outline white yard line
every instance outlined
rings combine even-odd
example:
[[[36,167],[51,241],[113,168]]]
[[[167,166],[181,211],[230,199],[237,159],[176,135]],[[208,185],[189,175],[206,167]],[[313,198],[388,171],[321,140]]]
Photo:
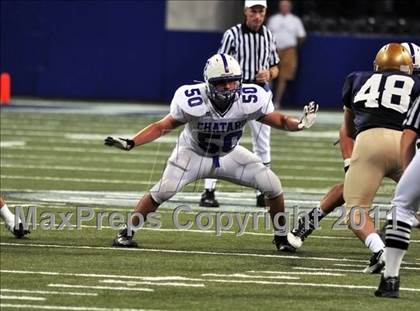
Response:
[[[191,278],[179,276],[162,276],[156,277],[134,276],[124,275],[104,274],[82,273],[69,273],[63,272],[41,271],[19,270],[0,270],[1,273],[26,274],[48,275],[55,276],[68,276],[77,277],[100,278],[114,278],[132,280],[158,281],[203,281],[203,279]]]
[[[154,290],[155,289],[147,288],[133,288],[121,287],[101,286],[93,286],[74,284],[56,284],[52,283],[47,285],[50,287],[67,288],[80,288],[89,289],[104,290],[125,291],[136,291],[153,292]]]
[[[332,276],[347,276],[344,274],[340,273],[320,272],[301,272],[289,271],[291,272],[285,271],[259,271],[251,270],[246,272],[250,273],[254,273],[271,274],[277,274],[296,275],[313,275]]]
[[[128,180],[108,179],[102,179],[80,178],[69,178],[46,176],[39,176],[17,175],[12,175],[2,174],[1,177],[3,179],[18,179],[35,180],[39,180],[75,182],[98,183],[126,184],[155,185],[159,180],[149,181]],[[286,175],[282,175],[279,177],[283,180],[292,180],[315,181],[327,181],[332,183],[336,183],[342,181],[342,178],[336,177],[320,177],[300,176]]]
[[[285,285],[294,286],[307,287],[330,288],[337,288],[360,289],[377,289],[376,286],[352,285],[348,284],[335,284],[313,283],[294,282],[270,281],[266,281],[244,280],[236,280],[214,279],[208,279],[207,282],[230,283],[244,283],[251,284],[274,285]],[[400,290],[407,291],[420,292],[420,288],[400,288]]]
[[[420,271],[420,268],[414,267],[401,267],[401,269],[406,270],[416,270]]]
[[[335,272],[333,271],[340,272],[347,272],[362,273],[362,270],[364,269],[359,270],[343,269],[325,268],[312,268],[296,267],[292,268],[294,269],[303,270],[307,270],[312,271],[310,270],[317,271],[321,270],[324,271],[328,271]],[[416,270],[420,271],[420,268],[416,267],[412,267],[402,266],[401,269],[404,270]],[[364,266],[359,266],[359,265],[356,267],[366,267]]]
[[[108,168],[103,167],[101,168],[84,167],[76,166],[49,165],[19,164],[3,163],[6,162],[11,162],[9,161],[3,161],[0,166],[4,168],[29,169],[40,169],[72,171],[93,172],[99,172],[122,173],[151,173],[161,171],[161,169],[149,170],[151,169],[130,169]],[[309,167],[297,165],[278,165],[272,169],[279,170],[307,171]],[[323,172],[327,171],[336,172],[342,172],[339,169],[331,167],[315,167],[310,169],[313,171],[319,171]],[[141,163],[158,163],[155,161],[142,159]],[[164,163],[164,161],[160,161],[160,163]],[[134,162],[139,163],[138,160]]]
[[[135,170],[137,169],[128,169],[106,168],[107,167],[96,168],[75,166],[47,165],[41,165],[11,164],[3,164],[2,162],[1,167],[4,168],[29,169],[55,170],[74,171],[89,172],[93,172],[128,173],[136,174],[145,173],[161,172],[160,169],[153,170],[147,169]]]
[[[106,135],[96,134],[89,134],[90,136],[95,135],[95,139],[83,140],[81,144],[79,141],[75,147],[68,143],[66,146],[57,146],[53,141],[57,141],[62,144],[63,140],[69,139],[67,136],[77,137],[72,134],[60,133],[50,131],[14,131],[9,134],[5,132],[1,137],[6,137],[10,136],[14,138],[21,136],[28,139],[35,137],[49,138],[52,142],[52,147],[48,150],[59,152],[65,151],[72,152],[79,152],[84,149],[90,153],[104,152],[105,153],[116,153],[116,150],[110,149],[103,146],[103,141]],[[327,158],[336,157],[339,159],[339,148],[327,148],[328,141],[323,147],[317,148],[299,149],[299,154],[304,154],[322,156],[327,156]],[[276,143],[272,148],[273,154],[290,153],[295,153],[297,146],[281,146],[281,140],[277,147]],[[167,137],[165,136],[150,143],[150,145],[167,144],[175,146],[177,142],[178,136]],[[41,151],[45,151],[46,147],[29,145],[10,145],[9,148],[25,148],[26,150]],[[240,140],[241,144],[251,144],[251,138],[246,137]],[[131,134],[111,134],[111,136],[130,136]],[[142,149],[142,154],[154,152]],[[160,154],[169,156],[169,152],[158,153]],[[303,140],[300,138],[296,137],[298,142]],[[81,148],[80,145],[86,145],[86,148]]]
[[[288,137],[276,137],[271,140],[271,151],[274,152],[283,150],[284,142],[287,142],[287,146],[301,149],[303,141],[306,148],[317,149],[322,149],[325,153],[328,149],[332,153],[339,153],[338,147],[334,148],[332,144],[333,140],[329,141],[326,140],[322,142],[315,142],[311,139],[305,139],[299,138],[295,140]],[[92,145],[92,140],[100,144],[106,136],[117,136],[121,137],[126,136],[130,136],[133,134],[126,130],[126,133],[112,134],[113,129],[106,128],[107,134],[82,134],[87,136],[86,138],[92,137],[92,139],[83,139],[65,140],[66,145],[76,144],[74,145]],[[3,136],[15,136],[16,129],[19,130],[24,130],[29,132],[38,131],[54,134],[52,131],[54,128],[49,129],[39,128],[19,128],[17,127],[13,129],[7,128],[1,128],[4,132]],[[55,136],[51,138],[44,138],[42,141],[49,144],[63,144],[63,138],[54,138]],[[178,136],[164,136],[165,141],[158,141],[161,142],[175,143]],[[245,136],[246,134],[240,140],[241,144],[251,144],[252,140],[251,136]],[[63,131],[63,136],[79,134],[71,130],[59,128]],[[32,139],[29,137],[25,137],[28,142],[37,141],[37,138]],[[6,131],[10,130],[10,132]]]
[[[206,274],[202,274],[203,277],[219,277],[234,278],[263,279],[281,279],[298,280],[301,278],[299,277],[294,277],[282,275],[283,276],[267,276],[249,275],[240,273],[226,274],[221,274],[210,273]]]
[[[223,256],[246,257],[273,258],[308,260],[313,260],[335,262],[333,261],[341,262],[368,263],[367,260],[352,259],[344,258],[322,257],[288,255],[272,255],[266,254],[246,253],[220,252],[198,251],[181,250],[159,249],[133,248],[126,248],[91,246],[80,246],[68,245],[46,244],[24,243],[13,243],[1,242],[0,245],[7,246],[35,247],[40,248],[76,249],[122,251],[125,252],[131,251],[136,252],[168,253],[173,254],[207,255],[210,256]],[[26,273],[26,271],[6,270],[0,270],[0,272],[19,273]],[[66,275],[58,272],[42,272],[46,274],[61,275]],[[97,274],[82,274],[79,276],[93,276],[98,277]],[[113,277],[106,275],[101,275],[99,277]],[[78,274],[68,274],[77,276]],[[350,270],[343,269],[345,272]],[[414,263],[405,263],[409,265]],[[360,272],[357,269],[353,271]],[[299,270],[299,267],[295,268]],[[318,271],[323,269],[317,269]],[[32,273],[38,273],[37,271]]]
[[[325,268],[318,268],[300,267],[293,267],[293,269],[299,270],[316,271],[323,271],[336,272],[340,272],[357,273],[363,273],[363,269],[359,270],[343,269]]]
[[[103,308],[99,307],[81,306],[73,306],[51,305],[40,305],[18,304],[5,304],[1,303],[0,308],[8,308],[23,309],[28,310],[28,309],[51,310],[57,310],[80,311],[158,311],[156,310],[143,309],[139,309],[113,308]]]
[[[208,230],[186,229],[179,229],[157,228],[141,228],[140,230],[164,232],[187,232],[196,233],[211,234],[215,234],[215,230]],[[344,240],[355,241],[355,237],[347,237],[327,236],[323,236],[311,235],[311,238],[320,239]],[[243,235],[268,236],[273,236],[273,233],[248,232],[244,231]],[[222,231],[223,234],[227,233],[228,234],[237,234],[237,231],[233,231],[229,230],[230,231]],[[90,225],[82,225],[81,228],[97,228],[96,226]],[[102,229],[110,229],[115,230],[109,226],[102,226]],[[409,242],[416,243],[420,243],[420,240],[412,240]],[[191,214],[196,214],[194,213],[188,213]],[[208,209],[203,209],[206,210]]]
[[[0,141],[0,148],[6,148],[17,147],[21,147],[25,146],[26,142],[24,141],[6,141],[2,140],[4,141]]]
[[[60,156],[59,159],[61,161],[74,161],[77,163],[82,162],[111,163],[109,162],[121,163],[121,158],[117,157],[113,158],[95,157],[87,157],[89,156],[78,157]],[[42,155],[18,154],[2,154],[1,157],[3,159],[22,159],[39,160],[41,159],[46,160],[57,161],[57,157],[55,156]],[[158,159],[154,158],[152,160],[140,158],[132,159],[124,158],[123,164],[145,163],[146,164],[162,164],[166,163],[166,159],[156,160]]]
[[[337,264],[332,264],[335,266],[350,267],[361,268],[365,268],[365,265],[349,264],[343,264],[339,263]]]
[[[148,252],[157,253],[180,254],[200,255],[211,256],[222,256],[245,257],[270,258],[296,259],[301,260],[312,260],[327,261],[350,262],[366,263],[368,260],[362,260],[342,258],[338,258],[302,256],[282,255],[257,254],[253,253],[240,253],[199,251],[180,250],[160,249],[132,248],[125,248],[90,246],[59,245],[53,244],[18,243],[11,243],[1,242],[0,245],[7,246],[35,247],[40,248],[48,248],[69,249],[92,250],[104,250],[126,252],[132,251],[133,252]]]
[[[140,158],[124,158],[123,164],[120,157],[107,158],[101,157],[90,157],[85,155],[82,157],[59,156],[60,161],[73,161],[77,163],[82,162],[95,162],[93,163],[104,162],[106,163],[113,162],[123,165],[136,163],[137,164],[141,163],[148,164],[162,164],[162,165],[166,163],[166,158],[159,159],[155,158],[150,159]],[[6,159],[10,159],[14,160],[18,159],[33,160],[47,160],[58,161],[56,156],[43,155],[17,154],[2,154],[1,158],[4,160]],[[292,166],[284,165],[277,165],[272,169],[276,170],[283,169],[307,170],[307,167],[299,165]],[[311,170],[328,171],[341,171],[341,169],[337,169],[327,164],[328,166],[319,165]],[[289,157],[282,157],[282,161],[291,161],[295,162],[297,158]],[[320,162],[330,162],[328,161],[317,161]]]
[[[78,296],[96,296],[99,294],[95,293],[75,292],[71,292],[65,291],[66,292],[54,291],[34,290],[12,289],[7,289],[1,288],[0,290],[1,294],[2,292],[21,293],[41,294],[49,295]]]
[[[74,182],[81,183],[79,182],[88,183],[96,183],[117,184],[122,184],[145,185],[153,185],[158,181],[140,181],[128,180],[106,179],[101,179],[79,178],[62,178],[58,177],[38,176],[13,175],[1,175],[0,178],[3,179],[10,179],[33,180],[54,181],[61,182],[59,181],[66,182]]]
[[[361,268],[365,268],[367,266],[362,265],[350,264],[343,264],[337,263],[339,264],[333,264],[334,266],[349,267]],[[414,267],[412,267],[402,266],[401,269],[408,270],[420,270],[420,268]],[[416,263],[409,263],[403,262],[404,265],[419,265]]]
[[[145,281],[141,281],[111,280],[99,280],[99,283],[114,284],[123,284],[128,286],[141,285],[162,286],[186,287],[201,287],[199,288],[205,287],[205,283],[191,283],[171,282],[157,282]]]
[[[120,151],[108,148],[91,148],[69,147],[37,147],[31,146],[21,147],[17,146],[15,147],[9,147],[11,151],[11,149],[20,150],[24,150],[30,152],[35,151],[46,152],[53,153],[51,152],[64,153],[83,153],[83,156],[90,154],[102,154],[115,155],[116,157],[121,158],[121,153]],[[331,154],[327,157],[320,156],[312,157],[311,156],[303,157],[300,156],[298,159],[299,163],[308,162],[312,163],[317,162],[340,163],[343,161],[335,154]],[[159,151],[155,151],[143,150],[139,152],[129,153],[125,153],[123,158],[130,158],[144,156],[160,157],[169,158],[171,152],[165,151],[163,152]],[[291,156],[272,155],[272,161],[278,160],[287,161],[287,160],[296,162],[298,158]],[[315,153],[309,149],[310,152],[306,151],[302,151],[303,153],[307,153],[312,156]],[[290,153],[296,152],[296,148],[288,148]],[[282,152],[286,153],[287,149],[282,148]]]
[[[44,301],[47,299],[43,297],[23,296],[19,296],[5,295],[0,295],[0,301],[3,300],[20,300],[37,301]]]

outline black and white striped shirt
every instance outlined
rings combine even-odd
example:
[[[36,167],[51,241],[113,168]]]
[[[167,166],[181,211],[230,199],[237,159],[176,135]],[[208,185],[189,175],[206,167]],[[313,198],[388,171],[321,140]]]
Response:
[[[224,33],[220,48],[218,53],[225,53],[234,57],[239,63],[243,72],[243,82],[255,82],[255,77],[259,70],[266,70],[280,62],[276,51],[276,47],[272,33],[264,24],[257,33],[251,30],[243,23],[230,28]]]
[[[403,123],[403,128],[406,129],[406,128],[411,129],[416,132],[420,137],[420,97],[419,95],[413,103],[407,114],[405,121]]]

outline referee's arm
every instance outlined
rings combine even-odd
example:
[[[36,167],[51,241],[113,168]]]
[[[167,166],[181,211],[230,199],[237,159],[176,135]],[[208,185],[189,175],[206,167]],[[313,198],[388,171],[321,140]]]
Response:
[[[277,78],[279,73],[278,65],[277,64],[269,68],[270,76],[270,81],[272,81],[272,80]]]
[[[270,75],[269,82],[270,82],[278,77],[279,72],[278,65],[280,61],[279,57],[277,53],[276,45],[272,33],[267,28],[268,34],[269,46],[270,50],[269,55],[269,64],[271,65],[269,68]]]

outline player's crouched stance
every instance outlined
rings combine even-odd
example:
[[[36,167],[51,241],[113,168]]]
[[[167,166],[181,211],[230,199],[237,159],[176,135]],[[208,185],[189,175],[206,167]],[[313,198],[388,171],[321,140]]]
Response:
[[[270,93],[255,84],[242,84],[242,74],[238,61],[226,54],[217,54],[209,58],[204,69],[204,83],[181,86],[176,92],[170,106],[170,113],[162,119],[146,127],[130,139],[110,137],[105,139],[105,145],[111,146],[128,151],[137,146],[151,142],[181,125],[186,125],[168,161],[161,180],[139,201],[130,221],[133,227],[138,227],[140,214],[145,220],[148,214],[155,211],[159,205],[168,200],[186,185],[198,179],[207,178],[223,179],[261,191],[266,196],[274,231],[274,243],[279,251],[292,251],[296,250],[287,242],[284,216],[281,216],[284,211],[284,196],[279,178],[251,152],[238,144],[243,132],[244,125],[250,120],[257,120],[278,129],[297,131],[311,127],[315,121],[318,105],[313,102],[304,107],[303,116],[299,119],[287,116],[275,111],[271,99]],[[114,246],[123,247],[136,247],[130,227],[125,227],[114,240]]]

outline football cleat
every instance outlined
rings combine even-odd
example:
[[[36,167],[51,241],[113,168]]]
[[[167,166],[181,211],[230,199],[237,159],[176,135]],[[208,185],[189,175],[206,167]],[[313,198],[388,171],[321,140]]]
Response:
[[[295,252],[296,250],[288,241],[286,236],[280,236],[274,235],[274,239],[273,239],[272,243],[276,245],[277,250],[280,252]]]
[[[399,292],[400,283],[399,276],[395,277],[387,277],[386,279],[382,273],[380,283],[377,290],[375,292],[375,296],[379,297],[392,298],[398,298],[400,297]]]
[[[380,273],[384,266],[385,266],[384,255],[384,250],[382,250],[380,251],[375,253],[371,256],[369,265],[363,270],[363,273],[370,274],[375,274]]]
[[[293,229],[292,231],[288,233],[287,238],[288,242],[295,248],[300,248],[303,244],[304,239],[308,237],[313,231],[315,229],[315,225],[312,221],[308,220],[308,222],[304,221],[307,219],[304,217],[300,217],[298,221],[298,227]]]
[[[138,246],[137,242],[133,241],[133,236],[135,235],[129,236],[128,235],[127,228],[123,228],[114,239],[113,242],[113,246],[116,247],[120,247],[133,248],[138,247]]]
[[[206,207],[219,207],[219,202],[216,200],[214,190],[210,190],[206,189],[204,193],[202,194],[199,206]]]
[[[259,207],[265,207],[267,206],[265,198],[266,197],[262,194],[260,194],[256,196],[256,206]]]
[[[28,230],[24,230],[23,224],[21,223],[19,223],[18,229],[14,228],[13,228],[12,232],[14,236],[18,239],[19,239],[30,233],[30,231]]]

